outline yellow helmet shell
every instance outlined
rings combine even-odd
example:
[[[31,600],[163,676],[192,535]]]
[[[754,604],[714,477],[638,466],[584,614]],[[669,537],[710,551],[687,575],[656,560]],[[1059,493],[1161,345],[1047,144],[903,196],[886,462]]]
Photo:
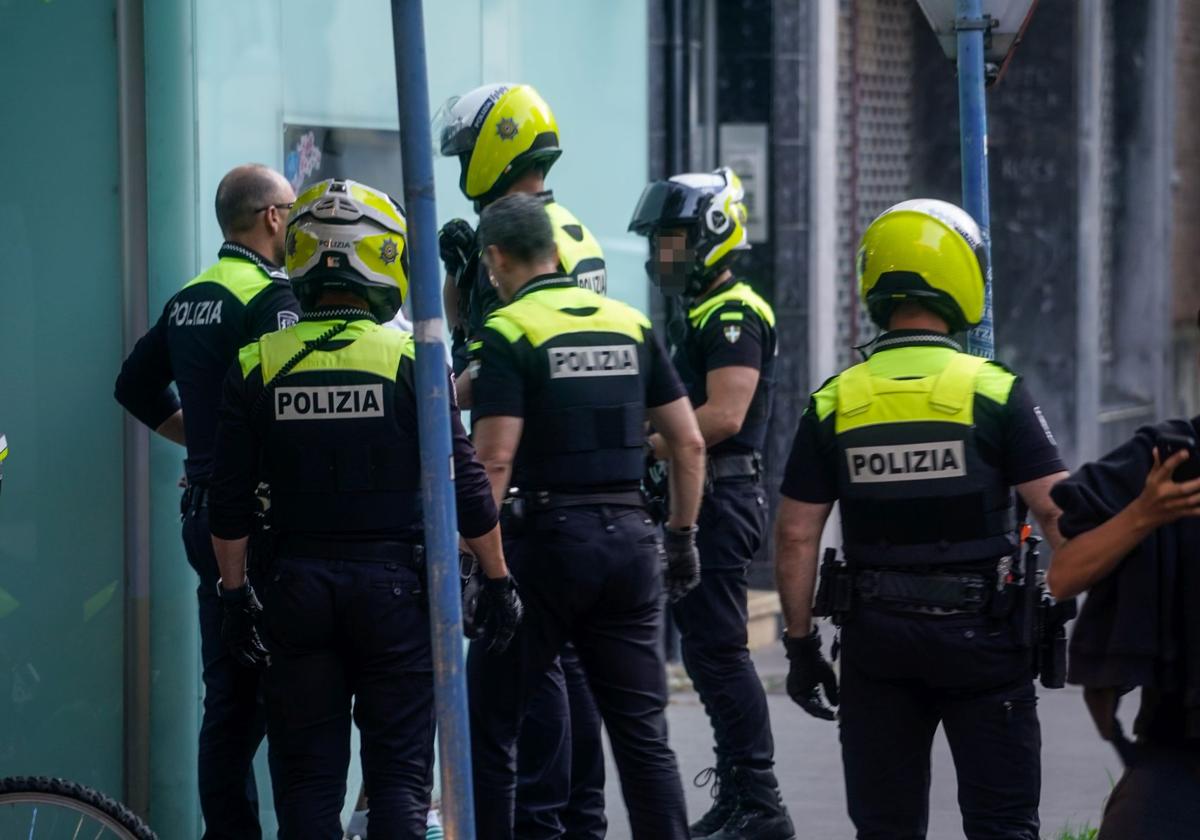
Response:
[[[404,211],[385,193],[355,181],[330,179],[311,186],[298,197],[289,218],[286,245],[286,268],[299,297],[302,289],[335,283],[356,285],[370,302],[377,318],[390,319],[406,295],[408,286],[406,237],[407,227]]]
[[[987,258],[981,231],[974,219],[960,207],[937,199],[914,199],[894,205],[875,219],[863,235],[857,257],[857,272],[860,295],[877,326],[886,329],[889,316],[897,304],[906,300],[920,301],[946,317],[952,331],[959,331],[978,324],[983,315]]]
[[[530,85],[501,83],[483,86],[447,102],[438,113],[434,124],[435,140],[442,155],[459,156],[463,163],[460,186],[465,196],[477,202],[496,197],[505,190],[514,175],[524,170],[523,164],[540,163],[546,171],[561,153],[557,123],[549,105]]]

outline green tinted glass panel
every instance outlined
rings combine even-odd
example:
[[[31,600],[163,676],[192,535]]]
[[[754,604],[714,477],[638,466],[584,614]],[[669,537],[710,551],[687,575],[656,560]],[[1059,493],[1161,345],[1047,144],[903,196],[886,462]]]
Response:
[[[0,134],[0,158],[9,162],[0,216],[6,244],[0,291],[6,317],[0,333],[0,429],[9,441],[0,508],[0,774],[59,774],[122,796],[124,589],[123,559],[122,412],[112,398],[112,386],[122,355],[122,291],[118,191],[116,51],[112,0],[0,3],[0,51],[7,67],[20,68],[0,89],[0,112],[9,115]]]

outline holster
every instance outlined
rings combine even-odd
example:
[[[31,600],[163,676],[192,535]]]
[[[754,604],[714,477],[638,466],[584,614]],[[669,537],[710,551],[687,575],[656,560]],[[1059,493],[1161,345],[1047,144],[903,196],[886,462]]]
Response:
[[[247,555],[247,572],[258,581],[265,581],[269,580],[275,566],[278,555],[278,534],[267,526],[256,528],[249,536]]]
[[[260,508],[256,511],[254,527],[248,539],[247,564],[248,573],[255,575],[258,581],[268,581],[274,569],[278,555],[279,543],[278,532],[272,528],[270,512],[270,486],[261,482],[256,489],[256,496]]]
[[[1034,658],[1036,664],[1038,639],[1038,613],[1039,595],[1037,582],[1039,558],[1038,546],[1041,541],[1038,537],[1030,535],[1023,539],[1024,551],[1018,568],[1014,570],[1012,587],[1013,591],[1013,606],[1011,616],[1013,633],[1019,646],[1025,649],[1034,649]]]
[[[1077,615],[1077,601],[1073,598],[1060,602],[1055,601],[1045,588],[1044,579],[1039,575],[1037,586],[1038,592],[1037,620],[1035,629],[1037,641],[1034,666],[1043,686],[1047,688],[1062,688],[1065,684],[1067,665],[1067,641],[1066,624]]]
[[[195,517],[201,509],[207,506],[208,500],[208,488],[206,484],[189,483],[182,494],[180,502],[180,509],[181,521],[190,517]]]
[[[752,453],[720,455],[709,457],[706,461],[706,469],[704,490],[707,495],[718,481],[750,478],[756,480],[761,478],[763,470],[763,462],[762,455],[756,451]]]
[[[479,598],[482,591],[484,575],[476,557],[469,553],[460,551],[459,556],[462,599],[462,619],[465,638],[472,639],[478,638],[483,633],[483,626],[476,621]]]
[[[500,520],[503,533],[507,536],[520,536],[524,534],[527,517],[527,509],[525,500],[521,495],[510,493],[502,502],[500,513]]]
[[[853,578],[844,561],[840,561],[836,548],[826,548],[820,567],[818,584],[813,607],[813,615],[819,617],[830,617],[839,627],[853,606]]]

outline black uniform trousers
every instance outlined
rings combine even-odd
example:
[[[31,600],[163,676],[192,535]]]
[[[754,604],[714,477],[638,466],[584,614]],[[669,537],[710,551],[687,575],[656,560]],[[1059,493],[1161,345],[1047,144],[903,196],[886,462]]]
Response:
[[[686,812],[676,759],[668,743],[665,710],[668,696],[661,642],[663,612],[661,551],[655,526],[639,507],[568,507],[532,514],[521,524],[505,521],[505,552],[525,604],[525,618],[510,648],[502,654],[489,653],[478,641],[471,646],[468,661],[477,834],[480,840],[507,840],[516,836],[513,829],[517,734],[533,688],[569,641],[573,642],[610,739],[635,840],[678,840],[688,837]]]
[[[705,495],[698,523],[698,544],[702,571],[699,585],[673,607],[673,616],[680,633],[681,658],[710,720],[714,736],[718,768],[742,766],[760,769],[772,769],[774,748],[765,693],[749,653],[747,628],[748,614],[748,567],[761,544],[768,512],[760,482],[749,477],[716,481]]]
[[[371,840],[423,840],[431,794],[435,716],[430,628],[423,574],[403,562],[336,559],[288,555],[285,551],[263,596],[265,642],[272,656],[265,680],[269,744],[280,840],[339,840],[350,756],[351,714],[361,733],[361,763],[370,805]]]
[[[855,611],[842,628],[840,730],[848,806],[859,840],[921,840],[927,834],[931,744],[939,722],[944,727],[955,764],[964,834],[968,840],[1035,840],[1039,839],[1040,761],[1041,738],[1028,650],[1018,647],[1008,621],[973,615],[927,616],[889,613],[867,607]]]
[[[515,831],[517,836],[529,840],[604,840],[607,827],[605,812],[605,762],[601,732],[601,718],[581,663],[573,646],[567,645],[558,659],[532,687],[518,740],[518,775],[515,810]]]
[[[1200,837],[1200,751],[1197,747],[1141,741],[1131,747],[1129,764],[1107,800],[1098,836],[1100,840],[1129,840],[1133,838],[1151,838],[1169,840]]]
[[[255,840],[261,837],[258,800],[252,762],[265,734],[266,720],[262,700],[260,672],[240,666],[229,653],[221,637],[223,610],[217,591],[219,573],[211,539],[207,506],[183,509],[183,541],[188,561],[199,577],[197,592],[201,643],[202,677],[205,691],[198,751],[198,779],[201,811],[205,822],[204,840]]]

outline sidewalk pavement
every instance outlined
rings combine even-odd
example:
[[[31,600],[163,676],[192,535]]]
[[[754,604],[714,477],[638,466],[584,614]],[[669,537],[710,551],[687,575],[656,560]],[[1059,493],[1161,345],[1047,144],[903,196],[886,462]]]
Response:
[[[776,747],[777,772],[784,797],[796,826],[798,840],[852,840],[854,833],[846,812],[837,725],[812,718],[795,706],[783,691],[788,663],[779,644],[752,653],[767,692]],[[1113,749],[1098,738],[1077,687],[1054,691],[1040,690],[1039,710],[1043,740],[1043,785],[1041,815],[1043,836],[1054,840],[1065,827],[1097,826],[1104,801],[1120,772],[1120,763]],[[695,819],[709,807],[708,790],[693,787],[692,778],[712,763],[711,738],[708,722],[697,695],[686,686],[673,693],[668,713],[672,744],[679,759],[691,819]],[[963,837],[956,799],[956,784],[948,746],[940,730],[934,744],[929,833],[926,840],[959,840]],[[629,840],[630,835],[616,772],[609,759],[607,794],[610,840]]]

